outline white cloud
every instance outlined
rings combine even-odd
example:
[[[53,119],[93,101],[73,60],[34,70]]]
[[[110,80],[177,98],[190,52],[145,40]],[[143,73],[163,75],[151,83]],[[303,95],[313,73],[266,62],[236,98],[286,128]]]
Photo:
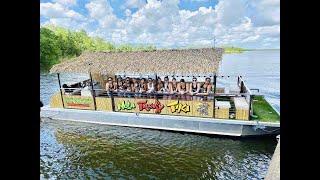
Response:
[[[69,9],[58,3],[41,3],[40,6],[40,15],[43,16],[50,18],[71,18],[79,20],[85,17],[82,16],[82,15],[74,11]]]
[[[146,0],[126,0],[124,6],[124,8],[139,8],[143,7],[146,3]]]
[[[101,28],[119,28],[123,24],[123,20],[116,17],[113,12],[113,8],[111,6],[108,1],[102,0],[94,0],[89,3],[85,5],[85,6],[89,12],[90,17],[98,21],[101,26]]]
[[[249,0],[249,6],[254,12],[251,18],[252,18],[255,25],[260,26],[268,26],[275,25],[280,23],[280,0],[263,0],[257,1],[253,0]]]
[[[76,3],[76,0],[54,0],[54,2],[58,2],[57,3],[69,6],[76,5],[77,1]]]
[[[260,47],[267,48],[279,47],[280,26],[279,23],[279,12],[276,11],[279,5],[278,1],[270,0],[255,1],[251,0],[244,1],[220,0],[215,7],[201,7],[197,10],[192,11],[190,10],[179,9],[179,0],[164,0],[160,1],[154,0],[148,0],[146,4],[141,1],[133,0],[126,1],[127,8],[123,10],[126,18],[118,18],[115,13],[109,2],[105,0],[93,0],[85,5],[89,15],[86,19],[78,13],[58,3],[41,3],[41,15],[50,18],[46,23],[50,23],[60,25],[67,27],[82,28],[87,30],[88,34],[102,37],[108,40],[112,40],[116,43],[147,43],[159,46],[179,46],[202,45],[212,45],[214,34],[217,40],[217,45],[232,45],[251,48]],[[129,8],[139,8],[134,14]],[[93,28],[90,24],[96,24],[97,28]],[[255,12],[253,17],[248,11]],[[270,11],[273,7],[275,11]]]
[[[208,2],[210,0],[184,0],[182,1],[189,2]]]
[[[242,42],[253,42],[260,38],[260,35],[253,35],[255,36],[250,36],[242,40]]]
[[[126,9],[125,12],[126,17],[127,16],[131,16],[131,10],[130,9]]]
[[[215,10],[217,15],[217,21],[224,25],[232,25],[240,22],[242,17],[243,18],[245,14],[245,5],[243,1],[237,0],[236,1],[232,0],[222,0],[215,6]]]
[[[113,14],[113,10],[108,1],[102,0],[94,0],[84,6],[88,9],[90,17],[95,18],[93,19],[99,20],[103,18],[108,16],[112,16]]]

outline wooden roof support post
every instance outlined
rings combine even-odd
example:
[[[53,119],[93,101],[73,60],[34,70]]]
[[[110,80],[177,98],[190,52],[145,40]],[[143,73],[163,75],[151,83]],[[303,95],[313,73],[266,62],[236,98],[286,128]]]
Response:
[[[60,73],[57,73],[57,74],[59,85],[60,92],[62,104],[63,106],[64,109],[65,107],[63,97],[63,92],[62,91],[60,77]]]
[[[95,92],[92,79],[92,75],[90,71],[89,73],[90,77],[90,82],[92,90],[93,99],[94,103],[94,110],[98,109],[96,107],[96,103]]]
[[[249,97],[249,107],[248,120],[250,120],[250,116],[253,115],[253,109],[252,104],[253,100],[251,99],[253,99],[253,95],[250,94]]]
[[[217,78],[216,74],[215,73],[213,79],[214,83],[213,81],[214,85],[213,94],[213,117],[215,117],[215,102],[216,90],[216,86],[217,82],[216,84]]]
[[[240,78],[238,75],[237,80],[237,84],[239,87]]]
[[[155,77],[156,81],[155,86],[155,90],[159,91],[158,90],[157,87],[158,89],[158,78],[157,73],[155,73]],[[158,94],[156,91],[156,97],[155,95],[156,98],[154,99],[158,99]]]

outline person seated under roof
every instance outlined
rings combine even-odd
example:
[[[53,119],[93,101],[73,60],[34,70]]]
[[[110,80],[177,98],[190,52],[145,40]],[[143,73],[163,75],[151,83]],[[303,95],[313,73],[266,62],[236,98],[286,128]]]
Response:
[[[147,83],[145,78],[142,78],[140,82],[140,85],[139,88],[140,86],[139,93],[146,93],[148,89],[147,87]]]
[[[124,84],[122,80],[123,79],[118,79],[117,86],[117,96],[122,97],[123,97],[125,92],[125,88],[123,84]]]
[[[201,86],[199,82],[197,82],[197,78],[195,76],[194,78],[193,76],[192,81],[193,82],[189,83],[189,91],[188,91],[189,93],[192,97],[192,99],[197,100],[201,99],[200,98],[199,96],[194,96],[192,95],[197,95],[200,91],[200,86]]]
[[[156,88],[156,92],[159,93],[163,93],[164,91],[164,85],[160,77],[157,77]]]
[[[115,90],[116,90],[116,86],[115,88],[114,83],[112,77],[109,77],[106,84],[106,88],[105,88],[107,92],[111,92]]]
[[[189,89],[188,88],[187,84],[184,79],[181,79],[179,83],[177,89],[178,87],[178,97],[182,99],[187,99],[187,96],[186,96],[188,92]]]
[[[161,83],[161,86],[158,87],[162,87],[159,89],[161,90],[157,92],[162,93],[165,95],[163,95],[163,99],[169,99],[169,97],[170,96],[166,95],[170,93],[169,83],[170,85],[169,80],[168,76],[164,77],[164,82],[162,82],[160,76],[159,79],[158,84]]]
[[[176,99],[176,95],[178,94],[178,90],[177,86],[178,88],[178,82],[177,84],[176,78],[172,78],[172,80],[169,84],[169,90],[170,96],[168,98],[172,99]]]
[[[198,95],[202,95],[202,99],[205,100],[207,100],[208,98],[208,96],[211,92],[212,94],[213,86],[211,82],[210,82],[211,80],[208,76],[205,80],[205,82],[200,86],[200,90],[198,94]],[[209,96],[209,99],[211,99],[213,98],[213,96]]]
[[[110,98],[111,97],[111,93],[112,93],[116,96],[117,94],[116,93],[118,89],[118,83],[115,81],[114,81],[112,77],[109,77],[107,82],[106,84],[106,88],[107,94]]]
[[[128,77],[125,79],[124,85],[123,83],[125,94],[125,96],[130,98],[131,97],[132,87],[131,79]]]
[[[147,87],[147,93],[151,93],[155,92],[155,84],[152,79],[153,78],[148,78]]]

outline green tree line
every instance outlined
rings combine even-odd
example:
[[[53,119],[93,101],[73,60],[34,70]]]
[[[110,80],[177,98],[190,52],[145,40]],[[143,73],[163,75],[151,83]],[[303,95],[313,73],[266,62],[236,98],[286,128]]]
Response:
[[[95,51],[93,52],[102,51],[151,51],[155,50],[155,46],[144,46],[142,45],[136,46],[128,44],[119,45],[117,46],[98,37],[90,37],[84,30],[78,31],[72,31],[61,27],[47,26],[40,28],[40,66],[41,70],[47,71],[55,64],[59,63],[65,59],[68,59],[73,57],[78,56],[85,51]]]

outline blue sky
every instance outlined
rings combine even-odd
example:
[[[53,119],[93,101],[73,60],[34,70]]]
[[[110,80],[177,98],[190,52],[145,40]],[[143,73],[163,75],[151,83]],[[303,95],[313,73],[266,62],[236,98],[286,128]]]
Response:
[[[231,45],[249,48],[279,48],[280,44],[280,1],[274,0],[182,0],[91,0],[40,0],[40,22],[41,26],[50,25],[55,25],[65,27],[74,30],[84,29],[91,36],[97,36],[114,43],[152,44],[161,47],[174,47],[207,46],[212,46],[214,35],[216,39],[217,46]]]

